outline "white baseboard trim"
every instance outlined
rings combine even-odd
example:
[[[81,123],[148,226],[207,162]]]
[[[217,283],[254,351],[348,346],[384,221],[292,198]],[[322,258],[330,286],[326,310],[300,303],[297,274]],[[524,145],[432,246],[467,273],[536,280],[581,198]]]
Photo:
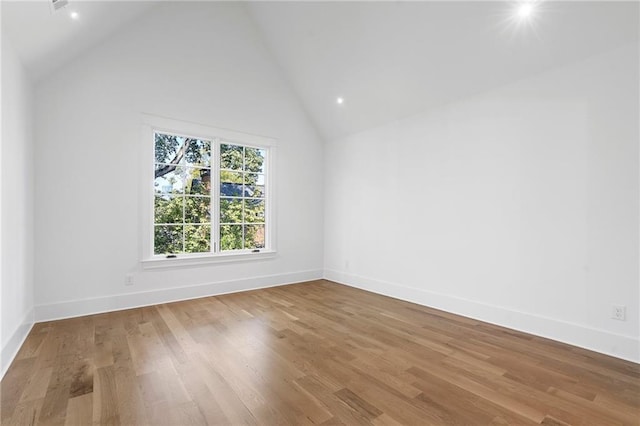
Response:
[[[24,317],[21,323],[7,341],[3,345],[0,354],[0,380],[2,379],[10,366],[31,330],[34,324],[34,309],[32,308]]]
[[[208,283],[188,286],[168,288],[142,292],[120,294],[95,298],[74,300],[50,304],[42,304],[35,307],[35,316],[36,322],[40,322],[122,310],[178,301],[245,291],[278,286],[289,284],[322,279],[323,275],[323,270],[311,270],[289,273],[255,277],[243,279]]]
[[[387,296],[479,320],[591,350],[640,364],[640,340],[631,336],[621,335],[598,329],[523,312],[511,310],[501,307],[447,295],[404,286],[393,283],[376,280],[339,271],[325,269],[323,278],[342,284]]]

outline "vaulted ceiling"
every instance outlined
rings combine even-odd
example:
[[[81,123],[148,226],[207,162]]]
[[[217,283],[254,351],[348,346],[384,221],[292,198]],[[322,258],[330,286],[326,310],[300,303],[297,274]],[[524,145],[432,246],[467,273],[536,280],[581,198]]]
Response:
[[[427,1],[423,2],[259,2],[243,3],[264,42],[300,99],[307,112],[325,138],[332,139],[370,128],[583,59],[627,43],[638,43],[639,33],[638,2],[540,2],[529,22],[520,22],[513,16],[518,3],[511,1]],[[37,1],[2,2],[3,33],[7,34],[35,80],[39,80],[90,49],[126,25],[134,25],[137,18],[161,6],[162,2],[73,0],[64,13],[51,14],[48,1]],[[80,19],[71,23],[67,12],[72,9],[78,11]],[[338,97],[345,99],[342,105],[335,103]]]
[[[376,126],[559,66],[573,62],[638,38],[638,4],[607,2],[542,2],[529,24],[520,23],[514,18],[514,2],[459,1],[415,2],[253,3],[249,9],[277,60],[325,137],[333,138]],[[338,108],[335,101],[338,96],[344,97],[344,104]]]

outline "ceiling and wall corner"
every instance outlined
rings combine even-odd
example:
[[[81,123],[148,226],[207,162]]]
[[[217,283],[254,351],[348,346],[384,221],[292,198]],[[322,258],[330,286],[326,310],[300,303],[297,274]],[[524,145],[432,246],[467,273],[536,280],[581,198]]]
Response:
[[[625,209],[625,226],[636,212],[624,192],[636,188],[637,163],[627,161],[616,171],[617,154],[633,152],[633,119],[608,113],[585,125],[584,114],[610,107],[605,88],[610,84],[627,106],[634,100],[615,85],[628,83],[630,70],[617,72],[624,59],[612,54],[612,69],[595,74],[609,53],[638,43],[638,3],[628,2],[543,2],[544,9],[531,25],[516,26],[510,18],[513,2],[254,2],[245,3],[72,1],[61,13],[51,15],[46,2],[2,2],[3,37],[8,34],[23,65],[34,81],[38,102],[36,114],[36,203],[52,209],[52,216],[37,213],[37,295],[44,318],[81,313],[142,303],[256,285],[262,278],[271,283],[287,272],[316,274],[322,267],[324,243],[327,272],[351,285],[370,284],[370,289],[392,294],[394,287],[383,265],[402,265],[407,258],[424,265],[422,258],[391,250],[406,241],[383,230],[374,233],[362,228],[367,223],[381,227],[394,212],[382,202],[390,195],[378,192],[382,187],[402,195],[400,202],[430,195],[446,203],[432,205],[430,215],[446,221],[442,227],[469,243],[456,229],[456,207],[475,199],[483,209],[466,222],[467,235],[485,235],[486,215],[496,204],[512,211],[523,206],[499,191],[504,183],[496,171],[514,172],[531,199],[552,200],[562,192],[588,187],[592,192],[569,196],[576,220],[563,216],[573,231],[565,234],[555,221],[551,225],[559,234],[540,240],[521,222],[529,243],[559,246],[571,238],[577,248],[588,233],[615,245],[619,230],[597,225],[617,220],[616,205]],[[65,203],[54,200],[57,181],[76,181],[76,175],[95,176],[110,197],[135,204],[136,191],[126,187],[138,164],[123,153],[136,139],[134,112],[140,110],[282,138],[285,189],[280,212],[286,225],[284,252],[288,258],[279,263],[192,271],[139,275],[135,293],[127,294],[120,280],[125,273],[136,273],[136,213],[105,210],[87,182],[78,183],[87,193],[78,213],[65,218]],[[447,290],[444,280],[426,285],[413,300],[428,304],[422,293],[456,299],[464,289],[473,303],[466,314],[481,305],[500,318],[502,312],[517,326],[518,317],[509,317],[511,309],[536,289],[527,277],[518,277],[516,288],[491,283],[492,268],[484,268],[480,286]],[[575,304],[563,311],[554,303],[540,310],[555,324],[576,323],[582,327],[608,328],[593,299],[607,294],[606,274],[616,264],[606,255],[606,265],[584,280],[586,294],[577,294]],[[433,176],[434,186],[421,185],[426,162],[417,161],[377,187],[372,183],[385,174],[384,166],[412,144],[446,163],[432,165],[444,175]],[[105,223],[110,214],[123,224],[123,230],[97,229],[108,247],[92,247],[108,259],[113,247],[120,247],[109,266],[83,246],[82,238],[64,233],[78,225],[88,233],[83,216]],[[521,139],[517,131],[544,124],[545,118],[555,123],[548,128],[568,164],[566,170],[536,150],[535,131]],[[60,170],[46,163],[51,159],[61,160],[75,151],[103,160],[94,167],[81,163],[76,170]],[[461,256],[451,241],[431,254],[449,265],[477,265],[479,258]],[[536,165],[551,168],[551,175],[563,179],[544,197],[534,177]],[[366,220],[360,220],[345,189],[358,185],[358,196],[381,196],[361,202],[372,209]],[[543,253],[537,271],[554,270],[575,278],[579,252],[565,269]],[[623,129],[616,152],[608,153],[602,129]],[[610,207],[596,207],[599,196],[606,196],[607,185],[625,186]],[[475,125],[500,125],[511,138],[494,137],[487,126],[475,145]],[[633,294],[632,274],[625,272],[615,290],[620,295]],[[581,82],[558,101],[554,90],[571,81],[572,68]],[[482,182],[500,185],[483,201],[471,190]],[[352,252],[361,242],[353,230],[379,238],[359,253]],[[499,306],[488,307],[480,291],[485,284]],[[419,274],[406,269],[398,284],[412,283]],[[485,95],[497,117],[483,117]],[[381,246],[388,257],[380,259],[366,250]],[[110,178],[108,164],[118,164],[123,173]],[[194,67],[161,60],[169,54]],[[63,241],[70,253],[56,251],[56,240]],[[622,75],[621,81],[599,81],[606,75]],[[591,245],[586,255],[592,261],[600,252]],[[482,159],[496,168],[474,169]],[[406,178],[399,189],[390,185],[395,178]],[[638,331],[622,327],[625,340]],[[605,334],[615,345],[615,326]],[[303,199],[303,211],[288,211]],[[522,162],[500,163],[523,154]],[[311,171],[295,162],[301,159],[312,165]],[[564,121],[549,115],[556,107]],[[71,7],[78,10],[78,19],[70,19]],[[536,112],[532,120],[518,112]],[[97,272],[101,276],[94,282],[86,280]],[[574,147],[579,161],[570,163]],[[635,260],[625,259],[624,272]],[[495,153],[482,151],[483,142]],[[583,96],[594,103],[585,108]],[[179,279],[187,286],[173,288]],[[63,201],[74,202],[70,192]],[[542,88],[538,99],[534,87]]]

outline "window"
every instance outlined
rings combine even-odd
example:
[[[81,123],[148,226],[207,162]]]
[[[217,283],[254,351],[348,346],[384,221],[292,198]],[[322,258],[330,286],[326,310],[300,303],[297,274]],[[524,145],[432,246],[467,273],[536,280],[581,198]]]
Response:
[[[145,261],[170,261],[174,264],[181,259],[228,258],[235,255],[244,256],[274,252],[272,217],[270,211],[273,198],[270,182],[275,145],[271,139],[155,117],[147,116],[145,138],[146,150],[153,153],[153,168],[145,167],[152,179],[143,179],[146,183],[146,191],[153,199],[147,198],[146,228],[149,235],[143,256]]]
[[[211,153],[212,141],[158,132],[154,132],[155,147],[154,188],[154,255],[188,253],[209,253],[212,247],[211,220]]]
[[[220,219],[220,250],[259,249],[265,247],[265,168],[266,150],[257,148],[228,144],[221,144],[220,149],[220,199],[219,203]]]

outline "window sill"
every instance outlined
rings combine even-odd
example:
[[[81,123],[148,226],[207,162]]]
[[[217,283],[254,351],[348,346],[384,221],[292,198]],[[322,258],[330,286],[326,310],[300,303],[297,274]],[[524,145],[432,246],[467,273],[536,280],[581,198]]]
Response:
[[[141,262],[143,269],[161,269],[204,266],[210,264],[251,261],[268,259],[276,257],[277,252],[272,250],[267,250],[256,253],[249,252],[216,254],[194,255],[185,255],[174,258],[157,257],[143,260]]]

